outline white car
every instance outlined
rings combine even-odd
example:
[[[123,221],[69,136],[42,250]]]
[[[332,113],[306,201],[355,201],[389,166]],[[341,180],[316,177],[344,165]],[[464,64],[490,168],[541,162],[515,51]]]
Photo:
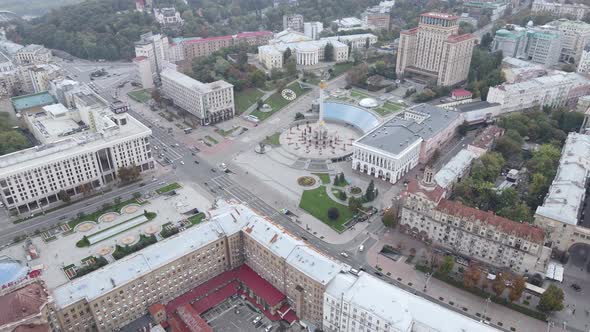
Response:
[[[265,329],[264,331],[266,332],[270,332],[272,330],[273,326],[272,325],[268,325]]]
[[[261,318],[262,317],[258,316],[251,322],[254,324],[258,323],[261,319]]]
[[[341,252],[340,255],[345,258],[348,258],[349,257],[347,253],[343,252]]]
[[[185,162],[181,160],[180,162],[183,166],[185,163]]]

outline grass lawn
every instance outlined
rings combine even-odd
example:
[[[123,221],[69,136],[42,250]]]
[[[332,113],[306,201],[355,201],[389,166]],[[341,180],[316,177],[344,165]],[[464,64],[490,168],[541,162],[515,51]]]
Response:
[[[229,130],[215,129],[215,132],[225,137],[230,135],[234,132],[240,128],[241,127],[235,127]]]
[[[321,187],[311,190],[307,190],[303,192],[299,206],[310,214],[323,222],[338,231],[343,231],[345,228],[344,223],[353,217],[353,213],[349,210],[347,206],[337,203],[330,198],[326,192],[325,186],[319,186]],[[332,207],[339,209],[339,218],[335,220],[329,220],[327,213],[328,209]]]
[[[330,79],[333,79],[342,74],[346,72],[353,67],[353,63],[351,62],[345,62],[347,63],[342,63],[336,64],[332,67],[333,71],[332,71]]]
[[[195,225],[199,223],[205,218],[205,214],[202,212],[199,213],[188,218],[188,221],[192,224],[190,225]]]
[[[158,194],[162,194],[173,190],[181,188],[181,187],[178,183],[174,182],[167,185],[156,190],[156,191]]]
[[[216,139],[208,135],[204,137],[204,138],[210,142],[210,143],[215,144],[219,143]]]
[[[151,98],[151,91],[148,89],[143,89],[141,90],[137,90],[128,92],[128,96],[135,100],[139,102],[144,103],[150,100]]]
[[[375,109],[374,110],[381,115],[384,116],[396,113],[400,111],[404,108],[404,106],[399,104],[390,102],[386,102],[381,106]]]
[[[249,108],[252,105],[256,103],[263,95],[263,93],[257,89],[253,88],[249,88],[239,92],[235,93],[234,99],[236,108],[236,114],[241,114]]]
[[[359,99],[366,98],[372,98],[372,97],[368,95],[357,90],[353,89],[352,91],[351,89],[350,95],[355,98],[361,98]]]
[[[264,121],[266,119],[276,112],[283,108],[291,102],[283,98],[280,91],[277,91],[268,98],[264,103],[267,104],[271,107],[272,111],[267,112],[263,112],[256,110],[250,114],[257,117],[260,121]],[[310,89],[303,89],[300,87],[298,82],[294,82],[289,85],[285,87],[294,91],[298,98],[305,94]]]
[[[277,132],[270,136],[267,136],[262,142],[265,144],[273,146],[280,146],[280,142],[279,138],[280,136],[280,132]]]
[[[319,177],[323,184],[330,184],[331,182],[329,174],[325,173],[311,173],[314,175]]]

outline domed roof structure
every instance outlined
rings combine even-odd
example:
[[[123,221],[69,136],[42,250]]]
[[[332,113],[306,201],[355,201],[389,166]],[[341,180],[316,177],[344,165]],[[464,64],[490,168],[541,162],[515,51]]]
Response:
[[[26,276],[29,270],[30,269],[19,261],[6,257],[0,257],[0,286],[16,281]]]
[[[360,100],[359,105],[366,108],[373,108],[378,106],[380,104],[373,98],[364,98]]]

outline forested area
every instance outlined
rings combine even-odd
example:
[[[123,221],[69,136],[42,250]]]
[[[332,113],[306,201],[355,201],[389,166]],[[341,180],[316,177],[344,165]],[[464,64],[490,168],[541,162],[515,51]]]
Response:
[[[570,112],[563,110],[553,110],[546,108],[544,110],[524,113],[516,113],[500,119],[498,125],[506,130],[505,135],[498,140],[493,152],[488,153],[474,163],[469,176],[465,178],[455,186],[453,196],[467,205],[484,210],[493,210],[499,215],[513,220],[532,222],[534,212],[537,206],[541,205],[555,175],[559,162],[562,147],[568,132],[578,130],[583,120],[583,114],[576,112]],[[494,183],[502,171],[511,168],[519,169],[525,167],[526,171],[517,186],[498,191]],[[523,149],[525,143],[538,148]]]
[[[8,38],[22,44],[41,44],[47,47],[63,50],[75,56],[87,59],[131,59],[134,55],[134,42],[139,39],[140,34],[152,30],[158,30],[153,17],[147,14],[130,10],[135,7],[134,0],[91,0],[80,4],[62,7],[30,22],[22,22],[17,26],[16,30],[9,33]]]
[[[21,133],[18,130],[12,129],[15,124],[10,118],[8,114],[4,113],[0,113],[0,155],[11,153],[26,148],[30,147],[30,143],[26,137]]]

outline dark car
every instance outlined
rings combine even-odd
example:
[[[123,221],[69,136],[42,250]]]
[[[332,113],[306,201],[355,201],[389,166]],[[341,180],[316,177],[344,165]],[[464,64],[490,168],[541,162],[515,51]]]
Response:
[[[216,171],[216,169],[215,168],[211,168],[211,170],[214,174]]]
[[[581,290],[581,286],[577,285],[579,284],[573,283],[571,284],[571,288],[573,288],[576,292],[580,292]]]

